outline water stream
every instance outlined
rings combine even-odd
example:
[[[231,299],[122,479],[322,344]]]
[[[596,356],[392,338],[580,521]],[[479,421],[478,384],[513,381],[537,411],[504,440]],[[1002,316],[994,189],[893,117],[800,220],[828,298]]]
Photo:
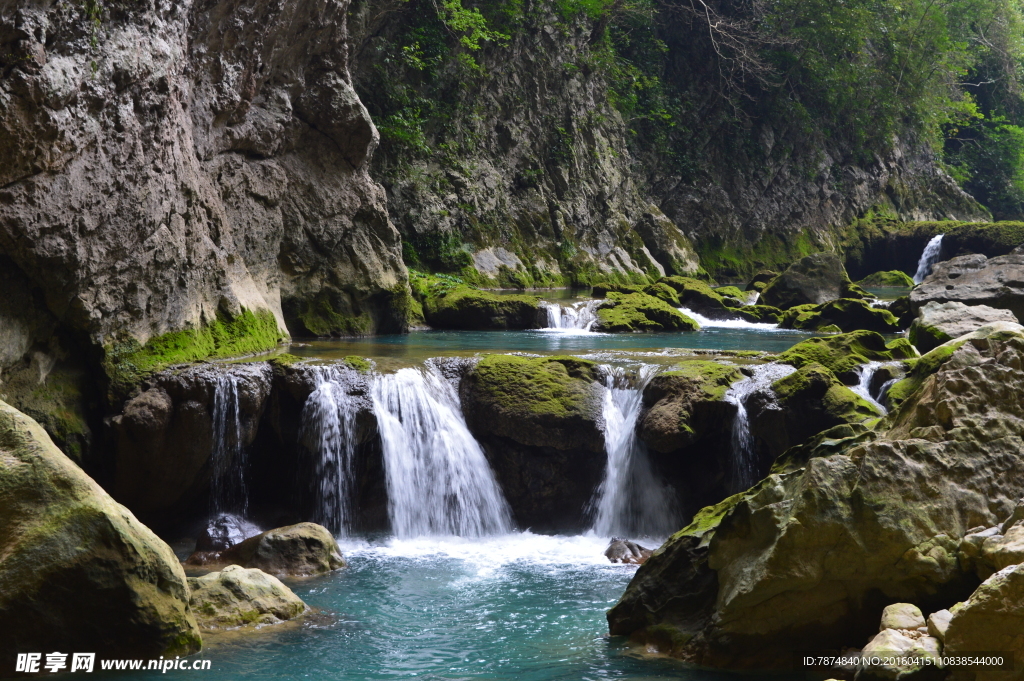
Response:
[[[212,516],[228,512],[237,512],[244,516],[247,511],[248,499],[245,477],[246,462],[242,436],[238,389],[239,378],[230,372],[218,373],[214,386],[213,413],[213,449],[211,455],[211,466],[212,470],[210,499]]]
[[[896,381],[900,380],[900,375],[890,379],[880,386],[877,395],[872,395],[871,386],[878,370],[884,367],[902,367],[902,362],[885,362],[873,361],[860,365],[857,370],[858,380],[857,385],[851,386],[851,390],[863,398],[873,406],[883,415],[888,414],[888,410],[882,402],[889,389]]]
[[[939,234],[930,239],[926,245],[919,260],[918,268],[913,278],[915,284],[921,283],[930,274],[933,267],[936,263],[940,261],[943,235]]]
[[[702,328],[739,329],[754,331],[776,331],[780,329],[778,324],[750,322],[742,319],[727,319],[723,320],[711,319],[685,307],[679,308],[679,311],[685,315],[690,317],[699,324]]]
[[[724,397],[726,401],[736,406],[737,411],[733,422],[731,434],[732,478],[732,489],[733,493],[748,489],[760,479],[754,439],[750,426],[745,401],[754,393],[760,391],[771,392],[771,384],[795,372],[795,368],[789,365],[769,363],[752,367],[752,375],[739,380],[730,386]]]
[[[564,306],[556,302],[542,301],[541,305],[547,313],[547,326],[546,330],[567,332],[590,332],[597,321],[596,311],[602,300],[594,300],[577,301]]]
[[[621,367],[605,366],[605,392],[602,412],[605,424],[605,445],[607,460],[604,478],[595,496],[593,530],[598,536],[665,537],[678,529],[679,519],[671,491],[653,472],[645,445],[637,436],[636,425],[642,409],[642,392],[659,369],[650,365],[643,365],[633,373]]]
[[[510,532],[512,528],[510,511],[482,450],[467,428],[455,390],[434,365],[428,363],[422,369],[407,368],[375,378],[371,389],[374,413],[377,417],[382,441],[392,530],[397,537],[444,536],[476,537]]]

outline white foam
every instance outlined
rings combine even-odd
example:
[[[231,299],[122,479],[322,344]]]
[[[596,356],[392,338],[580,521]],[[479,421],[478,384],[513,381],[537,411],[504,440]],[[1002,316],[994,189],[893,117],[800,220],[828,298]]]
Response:
[[[685,315],[690,317],[702,327],[715,328],[721,328],[742,329],[766,331],[773,331],[780,330],[778,324],[762,323],[755,323],[740,319],[718,320],[710,319],[685,307],[681,307],[677,309]]]
[[[519,564],[550,567],[595,566],[612,566],[604,555],[610,538],[591,533],[573,536],[536,534],[528,531],[497,536],[474,538],[450,537],[425,537],[409,539],[391,538],[379,544],[355,541],[339,537],[339,543],[345,556],[385,559],[435,560],[439,558],[458,560],[478,569],[495,569],[510,565]],[[640,544],[652,549],[660,546],[663,540],[637,539]]]

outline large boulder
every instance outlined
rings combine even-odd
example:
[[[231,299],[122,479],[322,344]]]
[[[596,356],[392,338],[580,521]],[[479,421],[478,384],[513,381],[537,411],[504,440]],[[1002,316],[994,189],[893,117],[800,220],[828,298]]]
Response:
[[[233,629],[239,627],[262,626],[275,624],[292,619],[306,611],[306,604],[278,579],[256,568],[247,569],[236,565],[231,565],[218,572],[212,572],[197,578],[189,578],[188,582],[191,592],[191,606],[201,628],[205,630]]]
[[[509,502],[519,526],[550,530],[581,530],[584,524],[584,508],[601,479],[605,462],[602,411],[604,391],[598,366],[593,362],[571,357],[528,358],[509,355],[486,355],[461,381],[461,402],[469,429],[481,445]]]
[[[15,651],[90,651],[102,657],[149,657],[183,655],[198,651],[202,645],[199,630],[189,604],[189,593],[183,569],[171,549],[59,451],[39,425],[5,403],[0,404],[0,545],[0,655],[3,671],[13,670]]]
[[[631,293],[608,292],[606,301],[597,310],[598,320],[594,330],[609,332],[697,331],[700,327],[696,322],[662,299],[641,292]]]
[[[889,271],[881,271],[871,274],[856,283],[861,287],[884,288],[910,288],[914,286],[914,280],[908,275],[902,271],[898,270],[893,270]]]
[[[1024,435],[1024,407],[1016,392],[1024,377],[1024,338],[1017,337],[1003,342],[977,338],[960,347],[885,423],[884,429],[844,439],[821,441],[801,468],[771,475],[749,491],[702,511],[689,526],[675,535],[640,568],[619,603],[607,614],[612,635],[627,635],[667,653],[703,665],[742,668],[788,667],[792,650],[856,648],[877,631],[881,610],[891,602],[911,602],[934,610],[961,599],[977,584],[976,577],[958,560],[958,543],[970,527],[993,526],[1010,515],[1024,488],[1024,469],[1019,465],[1020,443]]]
[[[788,310],[781,316],[780,327],[785,328],[825,332],[866,330],[882,333],[894,334],[901,330],[899,319],[887,309],[874,307],[864,300],[843,298],[818,305],[799,305]]]
[[[817,253],[805,257],[794,263],[765,287],[761,292],[760,303],[784,309],[807,304],[817,305],[841,298],[860,298],[866,295],[851,282],[839,257],[831,253]]]
[[[258,568],[270,574],[279,576],[302,577],[326,573],[340,568],[346,565],[336,541],[327,529],[314,523],[306,522],[268,531],[250,538],[228,549],[221,554],[220,562],[237,564],[249,568]]]
[[[909,330],[909,340],[920,352],[925,353],[948,341],[972,332],[989,323],[1001,321],[1016,323],[1017,319],[1011,311],[982,305],[968,305],[958,302],[941,303],[932,301],[921,307]]]
[[[423,297],[422,308],[427,323],[436,328],[443,329],[476,330],[504,330],[533,329],[543,326],[539,298],[527,295],[504,295],[476,289],[462,283],[451,288],[433,289]]]
[[[989,259],[979,254],[965,255],[937,264],[927,278],[910,293],[911,306],[916,313],[930,302],[942,303],[957,302],[972,306],[979,305],[1008,310],[1019,320],[1024,318],[1024,252],[1017,248],[1013,253]]]
[[[951,609],[952,615],[945,633],[944,655],[991,653],[1002,654],[1007,660],[1012,656],[1012,665],[1016,665],[1016,670],[1011,668],[977,667],[970,669],[954,668],[952,678],[956,681],[1012,681],[1020,678],[1020,663],[1024,656],[1024,598],[1024,563],[1006,567],[985,580],[966,601]]]

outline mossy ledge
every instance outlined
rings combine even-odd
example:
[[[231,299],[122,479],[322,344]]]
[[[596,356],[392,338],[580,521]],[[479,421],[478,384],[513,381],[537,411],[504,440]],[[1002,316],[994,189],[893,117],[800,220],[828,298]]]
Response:
[[[146,376],[170,366],[208,359],[256,354],[272,350],[286,336],[280,329],[273,313],[267,310],[253,311],[244,309],[232,319],[220,313],[213,323],[197,328],[169,332],[152,338],[142,345],[132,337],[104,346],[103,368],[109,381],[109,393],[112,398],[124,397]]]

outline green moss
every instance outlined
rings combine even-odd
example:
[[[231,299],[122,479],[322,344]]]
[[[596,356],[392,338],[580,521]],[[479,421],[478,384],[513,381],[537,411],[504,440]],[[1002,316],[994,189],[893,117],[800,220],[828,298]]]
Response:
[[[350,336],[367,335],[373,331],[373,320],[369,313],[353,314],[337,309],[326,292],[321,292],[313,300],[303,301],[297,317],[304,327],[306,334],[317,336]]]
[[[598,327],[603,332],[668,331],[681,330],[690,331],[700,330],[698,324],[661,299],[642,293],[625,294],[612,292],[608,294],[609,302],[597,309]]]
[[[912,363],[910,370],[906,377],[892,385],[885,398],[893,411],[918,390],[924,382],[926,378],[937,371],[966,341],[962,341],[942,345],[927,353]]]
[[[520,413],[526,416],[554,417],[560,419],[576,415],[586,415],[592,407],[593,394],[578,379],[591,383],[598,379],[598,367],[596,363],[573,357],[528,358],[509,355],[487,355],[477,365],[473,373],[473,378],[478,390],[508,414]]]
[[[672,306],[677,307],[681,305],[679,297],[676,291],[670,286],[662,282],[658,282],[647,287],[642,292],[660,299]]]
[[[731,385],[742,378],[739,368],[735,366],[707,360],[694,359],[683,361],[675,365],[669,370],[661,373],[658,378],[664,380],[673,377],[681,377],[698,382],[701,388],[710,400],[721,400]]]
[[[372,370],[373,364],[371,360],[360,356],[352,355],[344,357],[343,362],[349,367],[361,373],[366,373]]]
[[[914,358],[917,352],[903,339],[898,339],[888,344],[880,334],[872,331],[855,331],[828,337],[812,338],[801,342],[779,355],[779,361],[791,364],[799,368],[814,363],[821,364],[838,376],[855,370],[859,365],[871,361],[888,361]]]
[[[735,286],[724,286],[715,288],[714,292],[721,296],[734,298],[740,301],[744,301],[747,295]]]
[[[855,299],[847,299],[843,298],[818,305],[801,305],[788,309],[781,317],[781,327],[821,332],[867,330],[885,333],[897,333],[900,329],[899,321],[889,310],[871,307],[866,301]]]
[[[458,285],[449,289],[442,295],[429,295],[424,299],[423,308],[427,322],[438,328],[461,329],[525,329],[537,327],[537,314],[540,302],[537,297],[526,295],[500,295],[463,285]]]
[[[857,284],[863,287],[914,287],[914,280],[904,272],[897,270],[876,272],[857,282]]]
[[[299,357],[288,353],[281,353],[272,357],[268,360],[273,366],[287,367],[293,365],[303,360]]]
[[[213,323],[199,328],[171,332],[149,339],[143,346],[132,338],[105,346],[103,366],[110,383],[112,395],[124,395],[147,375],[173,365],[199,361],[203,359],[250,355],[272,350],[284,337],[273,314],[267,310],[254,312],[245,309],[232,320],[221,314]]]

